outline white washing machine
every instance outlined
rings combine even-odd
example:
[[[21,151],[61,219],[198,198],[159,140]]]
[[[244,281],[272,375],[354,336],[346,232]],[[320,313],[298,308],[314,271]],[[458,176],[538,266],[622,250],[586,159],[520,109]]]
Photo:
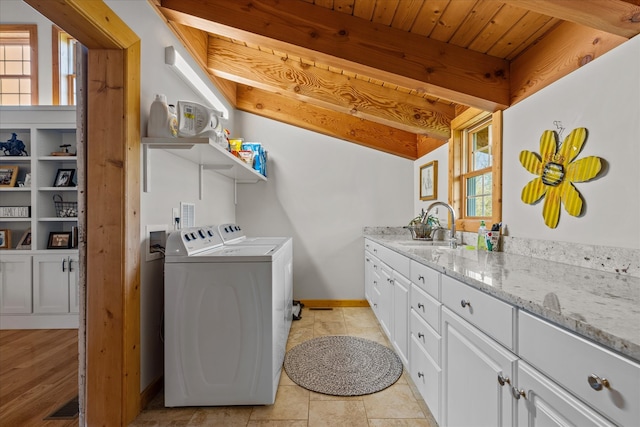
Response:
[[[216,226],[203,226],[172,232],[167,239],[165,264],[165,407],[186,406],[255,405],[274,403],[282,367],[291,320],[287,307],[291,307],[293,301],[286,290],[286,283],[292,283],[292,240],[286,238],[279,243],[225,246]]]

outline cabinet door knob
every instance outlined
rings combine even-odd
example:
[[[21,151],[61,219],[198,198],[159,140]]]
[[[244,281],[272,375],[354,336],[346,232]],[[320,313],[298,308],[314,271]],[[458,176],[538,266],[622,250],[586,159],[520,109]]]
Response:
[[[602,390],[603,387],[609,389],[610,385],[609,381],[605,378],[601,378],[594,374],[592,374],[588,376],[587,380],[589,384],[593,390],[598,391]]]
[[[420,308],[422,308],[424,312],[424,306],[422,303],[418,303],[417,307]]]
[[[419,378],[424,377],[424,373],[420,372],[417,373],[419,374],[417,374]]]
[[[63,259],[62,264],[62,272],[66,272],[66,259]]]
[[[418,334],[418,338],[423,338],[424,336],[424,334],[419,332]]]
[[[522,397],[526,399],[526,394],[524,390],[518,389],[516,387],[512,387],[511,390],[513,397],[517,400],[518,400]]]
[[[469,300],[461,300],[461,306],[464,308],[468,306],[469,306],[470,308],[471,304]]]
[[[69,259],[69,262],[68,271],[71,272],[73,271],[72,264],[73,260]]]
[[[498,381],[501,386],[503,386],[506,384],[510,384],[510,380],[509,377],[505,377],[500,374],[498,374]]]
[[[420,275],[418,276],[418,280],[421,280],[424,284],[425,280],[424,276]]]

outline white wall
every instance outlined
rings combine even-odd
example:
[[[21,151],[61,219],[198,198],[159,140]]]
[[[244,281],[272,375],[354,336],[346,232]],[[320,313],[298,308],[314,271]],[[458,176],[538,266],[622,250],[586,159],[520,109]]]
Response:
[[[268,182],[255,185],[239,185],[238,191],[237,219],[248,235],[277,236],[292,236],[294,251],[294,299],[309,299],[364,300],[364,295],[362,226],[399,226],[407,224],[413,214],[412,161],[246,113],[236,112],[236,118],[241,124],[244,140],[262,142],[268,152]]]
[[[448,203],[448,144],[444,144],[435,150],[418,159],[414,163],[413,195],[414,213],[414,217],[419,215],[423,209],[426,211],[430,205],[436,201]],[[420,166],[435,160],[437,163],[438,170],[437,187],[437,196],[436,200],[424,201],[420,200]],[[437,207],[429,214],[435,214],[440,220],[441,226],[447,226],[448,222],[448,210],[441,207]]]
[[[507,224],[510,236],[628,248],[640,248],[640,107],[640,36],[629,41],[505,111],[503,134],[503,222]],[[522,189],[534,176],[524,169],[517,158],[522,149],[540,153],[539,140],[543,130],[555,129],[554,121],[560,121],[565,129],[563,137],[567,136],[573,128],[586,127],[589,135],[577,159],[596,155],[606,161],[609,169],[597,180],[574,184],[585,200],[584,216],[572,217],[562,208],[557,229],[550,229],[544,223],[542,215],[542,202],[535,205],[526,205],[520,198]]]

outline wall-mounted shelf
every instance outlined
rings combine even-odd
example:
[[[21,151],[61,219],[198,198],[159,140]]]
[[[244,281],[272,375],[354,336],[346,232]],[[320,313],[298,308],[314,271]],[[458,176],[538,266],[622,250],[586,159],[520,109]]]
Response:
[[[194,163],[200,166],[200,197],[202,200],[202,174],[204,170],[211,170],[222,175],[233,179],[237,183],[257,183],[268,179],[258,172],[207,137],[179,138],[166,138],[142,137],[143,151],[143,188],[145,192],[149,191],[148,173],[149,163],[147,149],[161,149]]]

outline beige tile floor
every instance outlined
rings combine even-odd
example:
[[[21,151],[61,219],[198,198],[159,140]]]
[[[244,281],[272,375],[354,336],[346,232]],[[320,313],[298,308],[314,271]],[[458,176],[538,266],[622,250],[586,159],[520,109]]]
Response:
[[[283,369],[282,375],[274,405],[263,406],[209,407],[165,408],[161,392],[129,426],[259,426],[282,427],[360,426],[379,427],[433,427],[437,426],[406,371],[394,385],[380,392],[364,396],[348,397],[329,396],[307,390],[297,385],[289,379]],[[327,335],[352,335],[372,340],[390,346],[370,308],[334,308],[330,310],[315,310],[304,307],[301,320],[293,322],[287,344],[287,350],[304,341],[315,337]]]

